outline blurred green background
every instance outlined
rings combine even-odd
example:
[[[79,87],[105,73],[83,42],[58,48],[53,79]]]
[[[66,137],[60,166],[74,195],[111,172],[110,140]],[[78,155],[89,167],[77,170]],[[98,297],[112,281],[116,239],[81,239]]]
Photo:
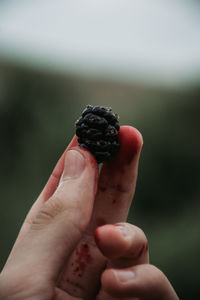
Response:
[[[0,178],[1,185],[0,196],[1,200],[0,221],[0,269],[2,268],[11,249],[26,214],[46,182],[55,164],[74,134],[74,125],[84,107],[88,104],[112,107],[114,112],[119,113],[120,117],[120,124],[132,125],[140,130],[144,139],[144,145],[140,161],[138,182],[136,192],[129,216],[128,221],[142,228],[146,234],[149,241],[150,251],[150,261],[164,272],[170,280],[181,299],[200,299],[199,277],[198,266],[200,266],[200,204],[199,200],[200,194],[200,141],[199,137],[200,123],[200,87],[197,69],[193,65],[189,72],[186,66],[184,70],[186,76],[181,79],[173,70],[165,76],[157,75],[152,71],[150,75],[144,72],[138,77],[124,76],[125,65],[122,77],[119,69],[113,69],[113,73],[102,73],[102,69],[98,66],[94,66],[92,73],[82,66],[72,65],[62,68],[56,56],[50,56],[46,62],[40,51],[33,57],[27,49],[14,47],[4,41],[4,46],[0,47],[0,137],[1,141],[0,154],[1,159]],[[194,69],[194,73],[188,79],[187,75]],[[53,67],[49,63],[50,59],[54,59]],[[169,81],[170,75],[174,80]]]

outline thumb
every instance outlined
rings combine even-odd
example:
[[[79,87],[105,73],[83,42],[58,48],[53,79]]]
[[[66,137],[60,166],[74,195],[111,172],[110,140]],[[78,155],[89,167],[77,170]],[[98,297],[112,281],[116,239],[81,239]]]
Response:
[[[23,261],[27,271],[32,266],[38,272],[45,273],[52,280],[56,280],[64,262],[78,243],[90,220],[92,212],[94,199],[96,191],[98,171],[97,164],[92,155],[86,150],[76,147],[66,152],[64,170],[58,188],[48,201],[46,201],[40,210],[32,224],[30,230],[19,246],[16,251],[21,258],[18,257],[19,261]]]

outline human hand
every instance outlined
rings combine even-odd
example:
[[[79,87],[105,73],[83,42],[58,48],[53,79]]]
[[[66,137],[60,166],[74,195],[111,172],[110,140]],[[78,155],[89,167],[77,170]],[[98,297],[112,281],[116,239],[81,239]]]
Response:
[[[95,300],[112,300],[116,299],[137,300],[139,299],[144,300],[179,300],[173,288],[167,278],[159,269],[154,266],[149,264],[149,260],[148,241],[143,231],[139,228],[131,224],[125,223],[118,223],[113,225],[109,224],[97,228],[95,233],[97,245],[106,258],[108,262],[106,270],[103,273],[101,279],[101,289],[99,294]]]
[[[89,152],[77,146],[77,140],[75,136],[71,143],[57,164],[50,178],[41,194],[34,204],[27,216],[8,260],[0,276],[0,299],[48,299],[65,300],[80,299],[116,299],[119,295],[121,299],[126,297],[144,299],[178,299],[167,279],[159,270],[148,264],[148,258],[147,241],[142,231],[129,224],[123,223],[127,217],[132,198],[134,193],[137,175],[137,169],[142,142],[142,138],[138,131],[131,127],[124,126],[120,128],[119,136],[121,147],[117,156],[111,161],[104,164],[99,177],[97,163]],[[126,283],[118,282],[113,272],[121,269],[134,271],[135,276],[133,280]],[[103,224],[113,224],[121,222],[121,226],[105,225]],[[96,243],[94,237],[95,230]],[[100,288],[100,278],[102,284]]]

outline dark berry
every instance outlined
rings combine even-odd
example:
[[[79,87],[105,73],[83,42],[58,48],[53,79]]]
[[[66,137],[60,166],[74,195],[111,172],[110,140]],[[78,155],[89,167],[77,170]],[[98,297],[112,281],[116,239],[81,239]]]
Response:
[[[97,106],[93,106],[89,105],[83,110],[81,118],[76,122],[76,134],[78,137],[78,141],[80,146],[85,148],[89,150],[95,157],[98,163],[108,160],[114,155],[116,154],[120,147],[118,139],[118,132],[120,127],[118,120],[118,115],[114,114],[111,109],[103,107]]]

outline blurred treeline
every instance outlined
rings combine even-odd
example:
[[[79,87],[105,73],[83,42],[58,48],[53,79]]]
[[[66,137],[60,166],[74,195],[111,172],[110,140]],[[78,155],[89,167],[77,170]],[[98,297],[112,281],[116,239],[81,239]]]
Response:
[[[129,221],[141,227],[149,238],[151,263],[162,269],[174,286],[181,299],[196,299],[200,297],[198,268],[200,261],[200,205],[199,201],[200,191],[200,141],[199,137],[200,123],[200,90],[199,86],[188,88],[184,87],[170,88],[156,86],[151,87],[140,84],[129,84],[111,81],[54,75],[16,68],[6,67],[2,65],[0,73],[0,119],[1,145],[0,149],[1,165],[0,179],[1,185],[0,196],[1,200],[0,219],[0,267],[2,268],[4,264],[26,214],[43,187],[56,162],[74,134],[74,123],[87,103],[112,107],[114,112],[118,112],[120,116],[120,123],[135,126],[140,130],[144,138],[144,145],[140,162],[138,183],[135,196],[129,217]]]

